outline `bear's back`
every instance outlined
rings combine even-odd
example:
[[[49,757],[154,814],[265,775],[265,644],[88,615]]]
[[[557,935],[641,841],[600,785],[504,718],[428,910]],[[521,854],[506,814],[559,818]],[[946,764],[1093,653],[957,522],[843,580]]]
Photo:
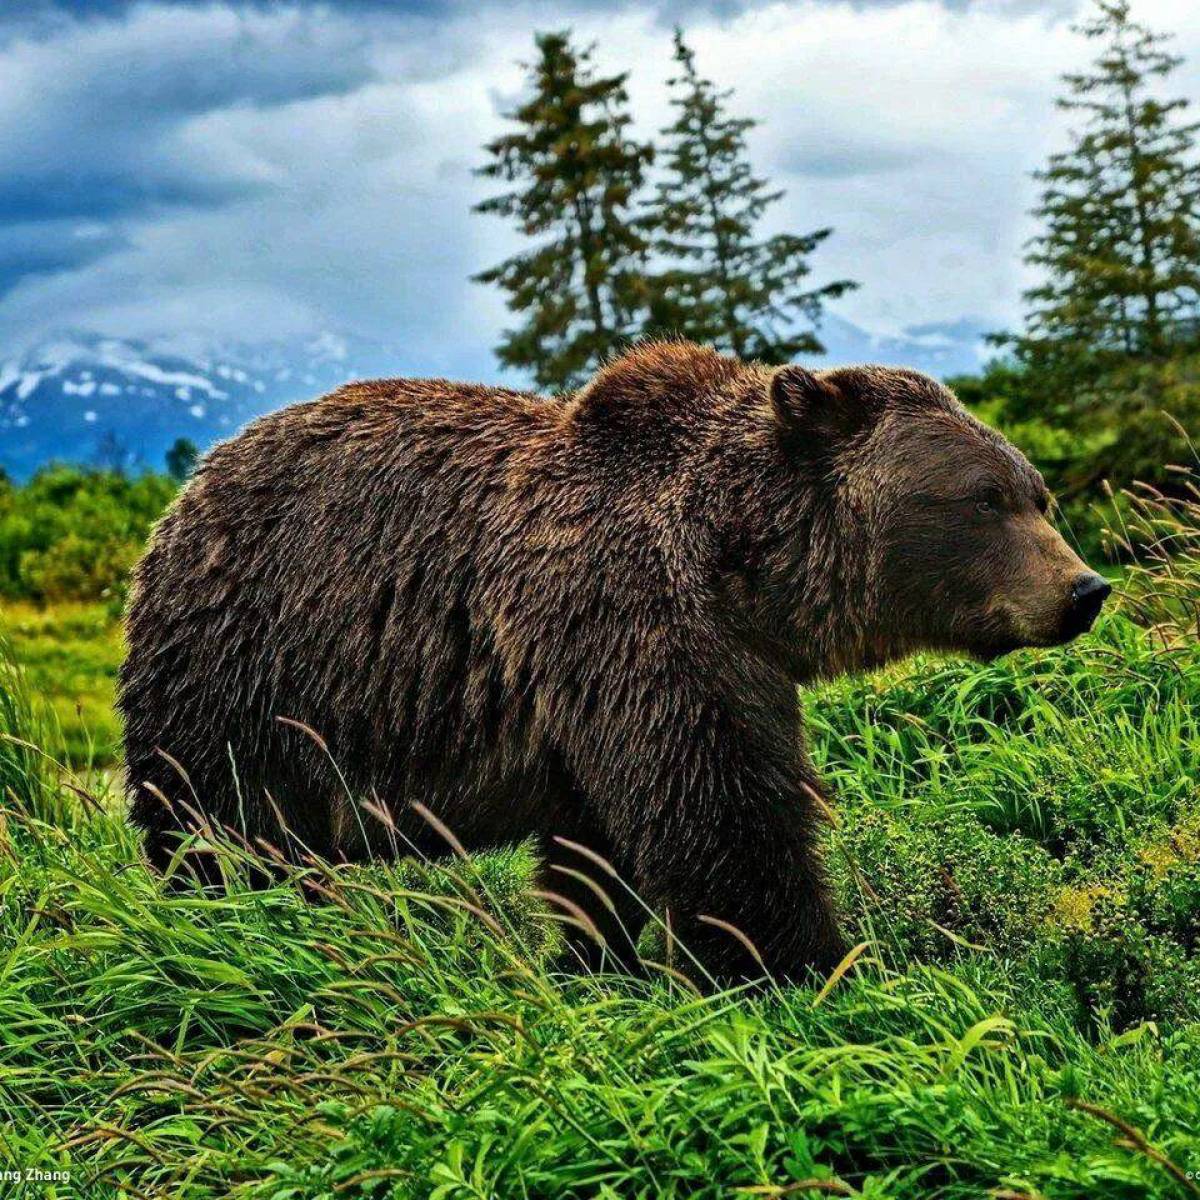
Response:
[[[158,803],[151,793],[135,791],[143,780],[172,795],[179,778],[158,752],[161,747],[183,766],[208,811],[231,813],[247,795],[338,786],[315,742],[277,719],[300,721],[323,737],[346,774],[369,765],[371,780],[449,771],[467,758],[482,759],[498,740],[496,725],[521,718],[511,705],[501,710],[501,666],[481,613],[485,566],[495,560],[514,478],[545,457],[561,417],[559,401],[511,391],[436,381],[365,382],[261,418],[211,452],[161,523],[137,571],[127,621],[129,651],[120,681],[127,764],[136,807]],[[330,841],[327,829],[307,830],[317,845]]]

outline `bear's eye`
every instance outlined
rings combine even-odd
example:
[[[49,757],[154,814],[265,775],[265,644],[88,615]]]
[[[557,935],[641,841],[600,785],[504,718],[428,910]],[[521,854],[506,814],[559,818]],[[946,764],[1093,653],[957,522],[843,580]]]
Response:
[[[1001,505],[1001,498],[997,489],[989,488],[978,493],[975,499],[975,511],[982,516],[994,516],[999,512]]]

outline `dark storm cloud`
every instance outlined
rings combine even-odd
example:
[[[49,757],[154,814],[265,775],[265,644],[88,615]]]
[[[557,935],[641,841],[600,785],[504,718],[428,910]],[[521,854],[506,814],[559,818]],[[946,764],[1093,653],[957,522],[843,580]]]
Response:
[[[576,0],[568,4],[545,3],[535,16],[544,23],[555,24],[569,18],[572,12],[638,9],[655,12],[664,22],[686,21],[691,17],[733,18],[746,11],[766,5],[772,0]],[[447,13],[467,7],[463,0],[278,0],[236,0],[239,9],[269,11],[284,4],[340,12],[388,13],[436,19]],[[84,18],[123,15],[143,0],[27,0],[16,10],[0,17],[0,29],[5,23],[50,27],[60,18]],[[998,0],[992,0],[993,5],[1017,12],[1070,12],[1076,0]],[[853,7],[864,9],[892,7],[907,0],[853,0]],[[938,0],[945,7],[955,12],[979,6],[980,0]],[[476,0],[469,7],[498,9],[506,6],[504,0]],[[181,7],[204,7],[212,0],[174,0]]]
[[[0,220],[112,216],[156,206],[220,204],[270,184],[269,165],[248,160],[211,161],[197,154],[192,133],[212,113],[239,107],[266,107],[354,89],[370,77],[368,36],[342,24],[332,33],[316,17],[301,13],[268,22],[228,8],[178,9],[141,7],[124,19],[69,24],[52,36],[18,35],[4,45],[0,93]]]
[[[211,179],[169,163],[154,163],[148,151],[141,148],[121,155],[118,166],[109,169],[104,163],[52,162],[36,164],[20,174],[14,172],[0,181],[0,222],[78,218],[104,219],[175,206],[198,208],[216,206],[256,193],[263,185],[249,180]],[[115,137],[107,142],[108,151],[124,149]]]
[[[143,339],[210,332],[214,338],[309,336],[329,328],[404,347],[403,361],[420,374],[483,375],[499,329],[512,322],[497,291],[469,283],[472,276],[523,245],[507,223],[471,213],[490,185],[471,173],[522,87],[534,30],[571,25],[580,41],[596,43],[600,70],[627,70],[638,136],[650,136],[672,119],[664,82],[671,71],[671,20],[684,23],[703,71],[736,93],[735,112],[762,119],[751,135],[755,169],[786,192],[769,216],[771,230],[836,229],[814,260],[816,276],[863,281],[837,314],[874,330],[979,313],[998,327],[1012,318],[1029,177],[1053,143],[1053,88],[1081,51],[1064,22],[1026,14],[1021,0],[977,0],[960,12],[944,0],[853,4],[846,0],[773,0],[769,3],[688,3],[684,0],[505,0],[504,4],[289,3],[39,0],[17,6],[0,2],[0,348],[72,326]],[[1179,48],[1196,61],[1200,25]]]
[[[34,223],[0,225],[0,297],[21,281],[29,277],[50,275],[84,266],[126,246],[126,240],[121,234],[105,226],[74,221],[43,221]]]

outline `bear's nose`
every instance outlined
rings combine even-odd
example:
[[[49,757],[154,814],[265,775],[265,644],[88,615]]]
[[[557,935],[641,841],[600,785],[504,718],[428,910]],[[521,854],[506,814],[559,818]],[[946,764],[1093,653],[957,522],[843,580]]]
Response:
[[[1087,572],[1075,581],[1071,589],[1071,601],[1066,620],[1068,637],[1073,637],[1090,629],[1112,589],[1107,580],[1093,572]]]

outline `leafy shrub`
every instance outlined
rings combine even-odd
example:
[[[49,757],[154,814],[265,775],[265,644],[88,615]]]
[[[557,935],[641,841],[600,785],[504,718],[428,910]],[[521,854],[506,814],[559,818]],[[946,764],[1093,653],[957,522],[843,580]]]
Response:
[[[1127,1028],[1142,1020],[1199,1021],[1197,923],[1200,918],[1200,813],[1194,781],[1200,777],[1200,645],[1180,642],[1167,653],[1155,635],[1119,615],[1103,620],[1094,634],[1069,648],[1021,653],[985,666],[920,660],[866,679],[839,681],[815,692],[808,700],[815,758],[838,792],[839,826],[831,835],[831,860],[847,912],[889,962],[959,963],[981,953],[1004,961],[1033,988],[1050,978],[1066,983],[1084,1026]]]
[[[1108,551],[1121,560],[1133,553],[1120,537],[1104,537],[1104,528],[1130,515],[1129,490],[1137,484],[1174,497],[1184,493],[1175,467],[1195,462],[1195,449],[1187,431],[1200,429],[1200,352],[1182,350],[1171,358],[1147,360],[1098,360],[1073,371],[1050,371],[1002,358],[989,363],[980,375],[950,380],[962,400],[982,418],[1003,431],[1043,473],[1060,502],[1060,521],[1089,559]]]
[[[134,477],[115,472],[52,465],[40,471],[21,487],[6,481],[0,486],[0,594],[11,599],[28,599],[40,602],[106,599],[117,612],[123,602],[128,574],[151,528],[174,494],[177,484],[166,476],[148,473]]]
[[[112,597],[118,601],[123,596],[129,573],[141,552],[141,543],[134,541],[118,541],[94,539],[73,531],[51,543],[45,550],[27,550],[21,555],[18,573],[19,582],[25,594],[40,601],[89,600]]]

